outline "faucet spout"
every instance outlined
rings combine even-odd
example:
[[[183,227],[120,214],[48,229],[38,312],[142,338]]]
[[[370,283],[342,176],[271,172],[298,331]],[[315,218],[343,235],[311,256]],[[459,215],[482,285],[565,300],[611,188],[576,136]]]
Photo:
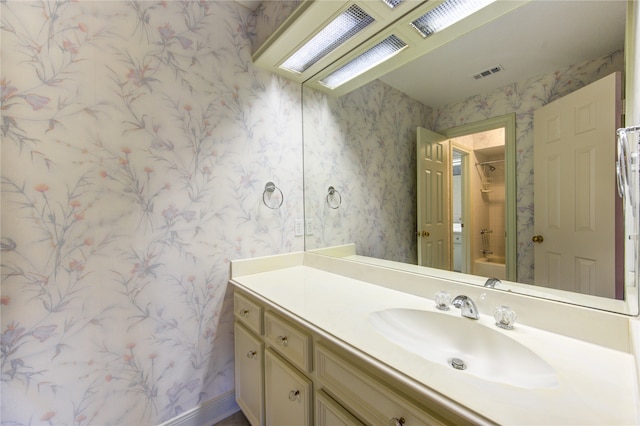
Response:
[[[465,295],[459,295],[452,300],[452,305],[460,309],[461,309],[461,316],[472,319],[477,320],[479,319],[479,313],[477,307],[471,298]]]
[[[491,278],[487,279],[484,285],[484,287],[493,288],[497,287],[495,286],[501,283],[501,280],[497,278],[493,277],[495,278]]]

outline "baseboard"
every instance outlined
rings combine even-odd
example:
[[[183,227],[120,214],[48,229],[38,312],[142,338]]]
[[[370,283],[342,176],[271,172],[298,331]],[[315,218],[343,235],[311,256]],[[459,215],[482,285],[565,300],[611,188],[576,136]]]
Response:
[[[220,421],[234,414],[240,410],[235,400],[235,390],[231,390],[196,407],[173,418],[168,421],[161,424],[160,426],[211,426]]]

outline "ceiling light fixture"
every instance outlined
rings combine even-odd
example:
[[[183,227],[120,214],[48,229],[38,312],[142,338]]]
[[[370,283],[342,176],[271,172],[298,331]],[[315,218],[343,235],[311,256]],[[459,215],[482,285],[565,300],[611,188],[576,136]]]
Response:
[[[391,35],[385,39],[324,78],[320,83],[330,89],[334,89],[339,86],[394,56],[408,46],[405,42],[395,35]]]
[[[357,5],[353,4],[349,8],[339,15],[299,49],[279,67],[296,73],[302,73],[322,58],[362,30],[375,20]]]
[[[496,0],[447,0],[425,14],[410,24],[425,38],[465,18],[483,8]]]
[[[401,4],[405,0],[382,0],[386,5],[393,9],[394,8]]]

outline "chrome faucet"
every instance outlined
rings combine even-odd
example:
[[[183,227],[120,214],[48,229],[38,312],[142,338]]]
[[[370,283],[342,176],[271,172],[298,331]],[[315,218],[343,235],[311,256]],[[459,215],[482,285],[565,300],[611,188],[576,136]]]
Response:
[[[501,283],[501,280],[497,278],[493,277],[495,278],[490,278],[485,282],[484,287],[493,288],[495,288],[495,286]]]
[[[465,295],[459,295],[453,299],[451,304],[457,308],[461,309],[461,315],[464,317],[476,320],[479,319],[479,313],[477,307],[471,298]]]

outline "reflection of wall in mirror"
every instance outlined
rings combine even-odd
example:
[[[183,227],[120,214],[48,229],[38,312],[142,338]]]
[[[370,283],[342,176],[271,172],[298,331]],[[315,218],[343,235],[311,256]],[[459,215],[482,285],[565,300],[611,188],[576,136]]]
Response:
[[[438,131],[515,112],[517,145],[517,260],[518,282],[532,283],[533,277],[533,249],[530,244],[533,227],[533,110],[613,72],[625,69],[623,51],[615,51],[609,55],[591,60],[548,74],[525,80],[433,110],[400,93],[379,81],[375,81],[343,97],[333,98],[306,87],[304,95],[305,181],[305,211],[318,225],[315,234],[305,240],[307,250],[347,243],[355,243],[359,254],[413,263],[417,260],[415,201],[415,141],[416,127],[421,126]],[[328,185],[343,189],[343,207],[331,212],[323,203]]]
[[[305,158],[305,216],[316,223],[314,235],[305,237],[306,250],[356,242],[357,254],[404,262],[417,263],[417,252],[415,232],[416,216],[415,206],[416,194],[415,158],[416,128],[429,121],[430,109],[380,81],[375,81],[339,99],[305,87],[303,95]],[[328,186],[334,186],[342,194],[342,205],[337,209],[331,209],[325,201]]]

